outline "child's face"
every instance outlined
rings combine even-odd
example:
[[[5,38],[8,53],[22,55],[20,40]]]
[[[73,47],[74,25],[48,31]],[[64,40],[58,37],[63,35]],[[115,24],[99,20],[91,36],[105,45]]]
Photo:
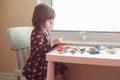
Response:
[[[45,23],[44,28],[49,29],[52,27],[54,20],[55,19],[49,19],[51,20],[47,20]]]

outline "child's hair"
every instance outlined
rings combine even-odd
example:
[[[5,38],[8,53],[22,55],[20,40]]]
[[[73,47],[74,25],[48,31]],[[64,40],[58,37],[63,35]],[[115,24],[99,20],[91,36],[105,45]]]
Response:
[[[33,27],[40,29],[38,30],[43,30],[43,27],[42,24],[43,26],[46,20],[54,19],[55,17],[55,13],[53,9],[48,5],[44,3],[40,3],[42,4],[38,4],[35,8],[33,13],[32,22]]]

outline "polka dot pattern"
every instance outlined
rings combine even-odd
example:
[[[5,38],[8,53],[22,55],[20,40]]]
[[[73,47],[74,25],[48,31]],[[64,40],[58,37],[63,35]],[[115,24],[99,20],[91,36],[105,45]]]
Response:
[[[47,64],[48,62],[46,60],[46,53],[50,51],[51,49],[52,51],[52,48],[50,44],[50,35],[47,35],[50,33],[45,34],[44,32],[39,31],[35,29],[34,29],[31,34],[31,43],[30,56],[27,61],[25,66],[23,68],[22,72],[24,76],[25,76],[27,80],[44,80],[45,76],[46,78],[47,70]],[[61,73],[62,75],[64,71],[68,69],[67,68],[64,64],[60,63],[55,63],[55,72],[56,74]]]

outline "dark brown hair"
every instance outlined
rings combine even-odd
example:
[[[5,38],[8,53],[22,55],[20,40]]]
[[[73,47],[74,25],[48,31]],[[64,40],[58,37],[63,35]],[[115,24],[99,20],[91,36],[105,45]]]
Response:
[[[55,17],[55,13],[53,9],[48,5],[44,3],[40,3],[42,4],[38,4],[35,8],[33,14],[32,21],[32,25],[36,28],[40,30],[44,29],[42,27],[42,26],[45,22],[47,20],[54,19]]]

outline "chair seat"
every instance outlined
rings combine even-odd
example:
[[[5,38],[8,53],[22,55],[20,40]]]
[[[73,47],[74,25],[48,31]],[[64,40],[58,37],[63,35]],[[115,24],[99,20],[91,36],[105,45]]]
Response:
[[[22,74],[22,69],[18,70],[17,68],[15,71],[14,69],[14,75],[17,76],[22,76],[20,77],[24,76]]]

